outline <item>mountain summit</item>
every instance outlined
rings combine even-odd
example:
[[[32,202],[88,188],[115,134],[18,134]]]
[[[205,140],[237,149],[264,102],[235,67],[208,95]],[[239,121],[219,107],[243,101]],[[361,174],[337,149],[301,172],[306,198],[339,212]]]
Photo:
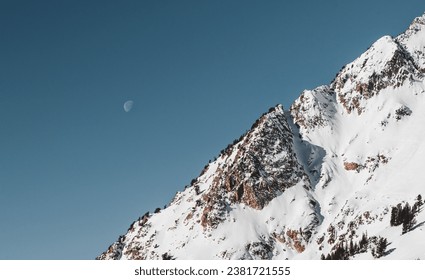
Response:
[[[154,213],[147,213],[134,222],[124,234],[96,259],[373,259],[425,259],[425,252],[423,198],[425,194],[425,176],[422,169],[425,156],[425,14],[414,20],[407,30],[395,38],[385,36],[376,41],[365,53],[341,69],[331,84],[304,91],[287,111],[280,105],[273,107],[253,124],[250,130],[222,151],[217,159],[207,165],[200,174],[163,209],[156,209]]]

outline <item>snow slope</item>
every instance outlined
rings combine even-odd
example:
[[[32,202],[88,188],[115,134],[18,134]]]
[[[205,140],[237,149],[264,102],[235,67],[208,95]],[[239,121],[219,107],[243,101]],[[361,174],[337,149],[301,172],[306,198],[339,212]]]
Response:
[[[385,259],[425,259],[424,212],[416,213],[416,222],[407,233],[402,234],[402,226],[390,226],[391,211],[398,203],[414,205],[419,194],[425,195],[425,176],[422,165],[425,154],[425,81],[425,15],[415,19],[406,31],[395,38],[385,36],[375,42],[365,53],[342,69],[331,84],[304,91],[287,112],[279,104],[259,118],[248,132],[222,151],[217,159],[206,166],[200,176],[183,191],[178,193],[165,209],[157,209],[154,214],[147,213],[132,224],[125,235],[119,237],[98,259],[319,259],[355,245],[367,234],[367,241],[362,248],[353,249],[343,258],[356,259],[370,259],[379,257]],[[376,255],[379,240],[385,238],[388,242],[383,255]]]

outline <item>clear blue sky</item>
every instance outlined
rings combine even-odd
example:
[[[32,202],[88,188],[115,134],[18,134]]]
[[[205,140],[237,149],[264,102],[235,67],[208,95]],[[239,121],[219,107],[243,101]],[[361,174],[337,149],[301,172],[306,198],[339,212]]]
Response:
[[[131,222],[144,213],[166,205],[178,190],[182,190],[221,149],[238,137],[269,107],[281,102],[287,109],[302,90],[329,83],[341,67],[361,54],[370,44],[383,35],[396,35],[404,30],[414,18],[425,11],[425,1],[316,1],[184,0],[116,1],[0,0],[0,259],[93,259],[125,232]],[[122,108],[126,100],[134,100],[134,108],[127,114]]]

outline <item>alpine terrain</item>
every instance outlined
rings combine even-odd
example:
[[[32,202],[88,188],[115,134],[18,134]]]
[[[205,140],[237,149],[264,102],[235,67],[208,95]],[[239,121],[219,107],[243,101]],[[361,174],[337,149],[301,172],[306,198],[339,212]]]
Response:
[[[343,67],[330,84],[304,91],[287,111],[279,104],[261,116],[246,133],[222,151],[215,161],[210,162],[190,185],[176,195],[166,207],[144,215],[135,221],[124,234],[96,259],[378,259],[425,259],[425,211],[422,211],[425,193],[425,14],[414,20],[405,32],[394,38],[387,36],[382,37],[357,59]]]

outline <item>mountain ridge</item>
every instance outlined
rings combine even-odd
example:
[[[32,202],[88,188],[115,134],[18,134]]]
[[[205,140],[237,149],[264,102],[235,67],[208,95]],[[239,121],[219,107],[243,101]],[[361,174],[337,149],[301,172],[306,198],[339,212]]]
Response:
[[[178,193],[165,209],[157,209],[154,214],[147,213],[132,224],[126,234],[122,236],[96,259],[308,259],[331,258],[354,259],[382,258],[395,259],[425,258],[425,243],[420,238],[425,217],[418,206],[415,215],[418,224],[405,232],[390,224],[393,208],[400,204],[419,203],[419,194],[424,193],[420,169],[425,147],[421,142],[425,139],[425,132],[421,127],[425,118],[425,82],[425,13],[414,20],[405,32],[394,38],[385,36],[376,41],[368,50],[343,68],[330,84],[303,91],[287,111],[280,105],[273,107],[256,121],[249,131],[221,152],[217,159],[207,165],[198,177],[183,191]],[[415,242],[415,250],[408,249]],[[384,240],[387,246],[382,251]]]

